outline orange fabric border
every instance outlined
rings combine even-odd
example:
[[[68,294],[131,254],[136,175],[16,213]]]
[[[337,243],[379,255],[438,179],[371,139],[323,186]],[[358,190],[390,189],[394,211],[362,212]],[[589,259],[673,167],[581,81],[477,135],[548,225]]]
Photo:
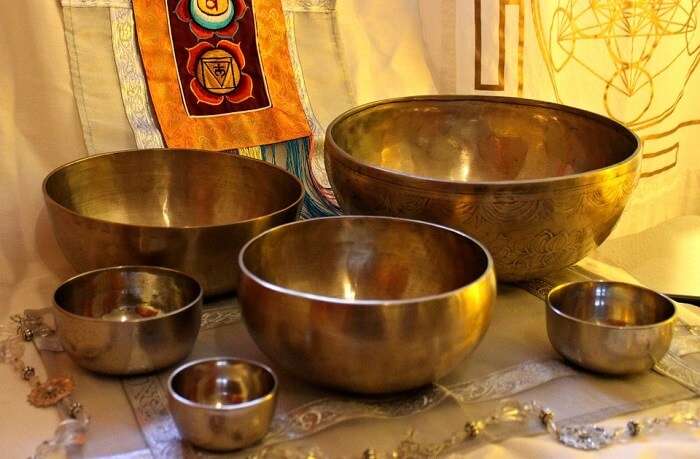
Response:
[[[309,136],[310,129],[301,104],[293,74],[288,49],[285,22],[280,0],[253,0],[253,9],[257,26],[257,35],[260,57],[265,74],[272,107],[256,111],[207,117],[188,117],[182,98],[168,22],[168,13],[165,0],[133,0],[137,36],[151,98],[167,146],[175,148],[196,148],[220,150],[268,144]]]

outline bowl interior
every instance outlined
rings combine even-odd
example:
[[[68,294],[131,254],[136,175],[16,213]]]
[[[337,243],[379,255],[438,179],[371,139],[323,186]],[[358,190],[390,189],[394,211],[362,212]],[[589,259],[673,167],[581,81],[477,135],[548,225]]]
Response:
[[[556,310],[566,315],[583,321],[610,326],[640,326],[651,325],[665,321],[673,317],[675,310],[673,303],[666,298],[648,289],[628,284],[611,282],[593,281],[589,282],[579,282],[566,285],[552,292],[549,297],[549,304]]]
[[[477,182],[528,180],[564,176],[603,168],[623,161],[635,153],[638,143],[634,135],[621,126],[607,119],[552,104],[544,105],[515,99],[477,98],[436,99],[429,98],[395,101],[373,106],[339,119],[332,128],[331,136],[338,146],[360,163],[424,178],[452,181]]]
[[[203,294],[200,285],[192,278],[176,271],[147,267],[125,267],[92,271],[73,278],[61,285],[55,292],[54,299],[58,306],[68,312],[85,317],[123,322],[147,319],[164,315],[182,308],[196,301]]]
[[[180,370],[173,377],[171,382],[172,388],[175,393],[191,402],[218,408],[226,406],[239,404],[261,398],[271,393],[275,387],[275,379],[269,371],[262,367],[248,362],[230,359],[213,359],[195,363]]]
[[[60,205],[83,216],[114,222],[143,226],[185,227],[229,224],[270,214],[290,206],[300,198],[302,191],[300,183],[286,172],[269,164],[230,154],[187,150],[142,150],[121,152],[92,157],[67,165],[53,172],[46,180],[45,189],[48,196]]]
[[[242,256],[243,265],[250,273],[266,282],[298,292],[348,300],[397,300],[418,298],[452,291],[473,282],[488,269],[488,258],[483,248],[468,237],[445,228],[415,221],[377,217],[341,217],[335,218],[308,220],[280,227],[266,233],[251,242]]]

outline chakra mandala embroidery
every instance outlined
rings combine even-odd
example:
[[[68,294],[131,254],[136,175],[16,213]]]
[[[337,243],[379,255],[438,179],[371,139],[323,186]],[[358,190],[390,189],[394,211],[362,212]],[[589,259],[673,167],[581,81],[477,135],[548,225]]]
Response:
[[[190,79],[189,87],[198,102],[214,105],[219,105],[226,101],[236,104],[242,102],[252,97],[253,83],[251,77],[247,74],[242,72],[245,66],[245,58],[239,45],[226,40],[220,40],[215,47],[208,42],[202,42],[188,50],[187,72],[195,78]]]
[[[172,8],[170,15],[178,18],[170,21],[171,35],[183,101],[189,117],[202,117],[244,112],[266,108],[271,106],[259,54],[255,21],[251,0],[168,0],[168,6]]]
[[[165,146],[172,148],[194,148],[212,150],[228,150],[251,146],[268,145],[304,137],[310,134],[309,126],[296,89],[296,83],[289,56],[284,14],[279,0],[130,0],[132,4],[139,55],[142,61],[149,94],[148,102],[152,104]]]
[[[242,19],[248,10],[244,0],[179,0],[175,9],[175,14],[179,20],[188,24],[191,31],[199,40],[211,39],[214,35],[224,38],[234,37],[239,29],[238,21]]]

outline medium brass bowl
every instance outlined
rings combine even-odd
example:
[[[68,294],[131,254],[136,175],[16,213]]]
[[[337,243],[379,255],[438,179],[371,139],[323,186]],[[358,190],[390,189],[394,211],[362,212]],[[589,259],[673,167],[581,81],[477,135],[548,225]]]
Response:
[[[77,364],[92,371],[115,375],[125,375],[150,372],[167,367],[183,359],[190,353],[199,331],[202,308],[202,288],[195,279],[183,273],[165,268],[140,266],[121,266],[101,269],[81,274],[66,281],[54,292],[54,315],[56,322],[57,333],[64,349]]]
[[[239,296],[246,325],[257,344],[268,357],[299,377],[318,384],[359,393],[384,393],[410,389],[435,381],[449,372],[475,348],[487,329],[496,292],[495,276],[490,255],[479,242],[457,231],[430,223],[386,217],[350,217],[314,219],[287,224],[265,232],[248,243],[240,253],[241,279]]]
[[[188,362],[174,371],[168,381],[169,407],[179,431],[183,438],[200,447],[211,450],[222,451],[244,448],[262,439],[267,432],[275,410],[277,391],[277,380],[272,370],[261,364],[237,358],[217,357]]]
[[[458,229],[482,241],[493,255],[499,280],[512,281],[543,276],[575,263],[604,241],[612,230],[638,180],[640,163],[639,142],[636,136],[622,125],[601,116],[556,104],[511,98],[476,96],[424,96],[375,102],[351,110],[341,115],[328,126],[325,147],[325,162],[330,181],[340,205],[346,213],[387,215],[431,221]]]
[[[638,286],[619,282],[587,281],[561,285],[551,290],[547,298],[547,331],[552,346],[565,358],[580,366],[593,371],[615,375],[637,373],[651,369],[668,351],[673,336],[673,323],[676,312],[674,302],[657,292]]]
[[[235,260],[241,247],[252,237],[271,227],[294,220],[299,212],[303,196],[303,186],[294,176],[268,163],[232,154],[191,150],[160,150],[156,149],[111,153],[84,158],[57,168],[46,177],[43,184],[45,201],[56,238],[65,256],[77,271],[81,272],[107,266],[134,264],[164,266],[192,274],[202,285],[206,295],[219,294],[235,290],[239,274]]]

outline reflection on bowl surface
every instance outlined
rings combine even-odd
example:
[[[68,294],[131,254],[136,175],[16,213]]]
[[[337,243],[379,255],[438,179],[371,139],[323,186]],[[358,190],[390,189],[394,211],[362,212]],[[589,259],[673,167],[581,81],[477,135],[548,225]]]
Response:
[[[301,221],[275,228],[252,240],[241,252],[240,261],[242,274],[239,295],[246,324],[254,340],[270,358],[291,372],[314,383],[356,392],[379,393],[411,389],[436,380],[448,373],[474,349],[487,329],[496,288],[492,260],[481,244],[457,231],[424,222],[384,217],[336,217]]]
[[[276,378],[270,369],[257,363],[241,359],[224,357],[213,357],[199,360],[185,364],[172,373],[168,382],[169,408],[182,437],[200,447],[211,450],[224,451],[247,447],[263,438],[267,432],[275,410],[277,391],[277,383]]]
[[[483,275],[489,263],[488,256],[482,247],[468,239],[464,235],[435,226],[392,219],[364,219],[340,218],[282,228],[257,240],[247,248],[244,263],[251,274],[266,282],[297,292],[348,300],[408,300],[442,294],[461,288],[475,281]],[[270,258],[274,254],[278,262]]]
[[[230,359],[209,359],[194,364],[174,373],[171,384],[174,392],[185,399],[194,403],[219,408],[243,403],[258,399],[270,394],[275,388],[276,384],[273,374],[261,366],[254,366],[245,361]]]
[[[54,308],[58,334],[65,350],[78,365],[97,372],[120,375],[149,372],[169,366],[186,357],[191,350],[199,331],[202,302],[202,288],[194,278],[177,271],[158,267],[136,266],[125,266],[101,269],[81,274],[63,283],[54,293]]]
[[[206,295],[220,294],[235,289],[239,274],[235,262],[239,250],[248,239],[273,226],[294,220],[299,212],[303,195],[302,184],[289,173],[268,163],[232,154],[191,150],[136,150],[93,156],[69,163],[51,172],[44,181],[44,195],[55,235],[66,257],[79,272],[106,266],[137,264],[165,266],[191,274],[202,283]]]
[[[547,300],[547,328],[550,341],[555,349],[567,359],[587,369],[610,374],[627,374],[648,370],[664,356],[670,346],[675,308],[673,302],[664,296],[646,288],[625,283],[598,281],[567,283],[550,291]]]
[[[343,210],[355,214],[389,215],[431,221],[456,228],[481,240],[493,254],[499,279],[518,280],[541,276],[575,263],[606,238],[615,225],[638,178],[640,161],[638,139],[622,125],[598,115],[560,105],[521,99],[479,96],[426,96],[382,101],[358,107],[339,116],[328,127],[325,150],[326,166],[333,189]]]

